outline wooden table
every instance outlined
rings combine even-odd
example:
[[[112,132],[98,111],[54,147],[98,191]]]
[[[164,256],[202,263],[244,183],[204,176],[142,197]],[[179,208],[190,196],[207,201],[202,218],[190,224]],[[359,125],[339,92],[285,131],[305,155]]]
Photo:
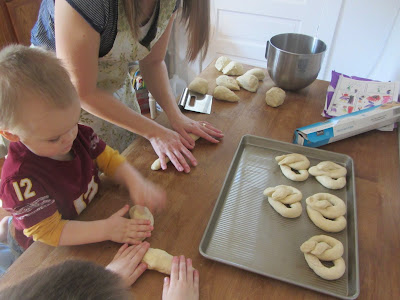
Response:
[[[200,299],[328,299],[332,297],[220,263],[205,259],[200,255],[198,247],[229,167],[241,137],[246,134],[261,136],[291,143],[296,128],[323,120],[322,114],[328,82],[316,80],[311,86],[297,92],[288,92],[285,103],[276,109],[265,105],[265,92],[274,85],[268,76],[255,94],[242,90],[237,93],[242,101],[238,103],[230,103],[214,100],[211,115],[185,112],[193,120],[207,120],[223,131],[225,136],[219,144],[212,144],[203,140],[197,141],[193,152],[199,163],[189,174],[179,173],[171,164],[166,171],[150,171],[150,165],[157,158],[149,142],[139,136],[124,153],[130,162],[147,178],[165,188],[168,194],[168,205],[163,214],[155,216],[155,229],[149,241],[153,247],[163,249],[174,255],[182,254],[193,259],[194,266],[200,271]],[[393,299],[400,295],[400,232],[399,148],[397,132],[370,131],[320,148],[345,154],[353,158],[355,166],[358,219],[360,275],[360,299]],[[105,242],[88,245],[54,248],[37,242],[27,250],[0,281],[0,288],[16,282],[39,269],[72,258],[89,260],[105,266],[110,261],[120,246],[114,242]],[[92,203],[80,216],[80,220],[93,220],[107,217],[129,201],[126,190],[105,180],[99,194]],[[148,271],[132,286],[132,293],[140,299],[160,299],[164,275],[153,271]],[[211,64],[199,75],[209,80],[209,94],[214,90],[216,77],[221,74]],[[168,126],[165,116],[161,115],[156,121]]]

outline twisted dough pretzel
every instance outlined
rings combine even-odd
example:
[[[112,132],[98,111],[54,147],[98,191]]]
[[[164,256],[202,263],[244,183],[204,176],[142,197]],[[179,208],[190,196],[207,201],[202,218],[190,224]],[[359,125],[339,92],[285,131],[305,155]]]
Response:
[[[283,155],[275,157],[275,159],[280,167],[283,174],[289,179],[295,181],[304,181],[308,178],[309,174],[307,170],[310,165],[310,163],[306,156],[301,154],[293,153],[291,154]],[[298,171],[298,174],[294,171]]]
[[[331,237],[324,235],[318,235],[311,238],[305,242],[300,246],[300,250],[304,253],[305,258],[310,268],[319,276],[327,280],[334,280],[342,277],[345,271],[346,266],[343,258],[342,257],[344,251],[343,244],[339,241]],[[334,265],[333,267],[329,268],[323,265],[320,260],[327,261],[332,261]]]
[[[297,189],[293,187],[285,185],[279,185],[275,187],[270,187],[264,190],[263,194],[268,197],[268,201],[273,208],[281,215],[288,218],[295,218],[301,215],[302,211],[301,198],[302,200],[302,193]],[[285,206],[289,205],[290,207]]]
[[[346,184],[346,176],[347,172],[346,168],[330,161],[323,161],[316,165],[312,167],[308,170],[311,175],[315,176],[318,181],[324,186],[330,189],[339,189],[343,188]]]
[[[346,227],[346,219],[343,215],[345,214],[347,209],[345,204],[343,200],[336,196],[328,193],[318,193],[311,196],[306,199],[307,209],[308,215],[314,224],[318,227],[325,231],[330,232],[339,232]]]

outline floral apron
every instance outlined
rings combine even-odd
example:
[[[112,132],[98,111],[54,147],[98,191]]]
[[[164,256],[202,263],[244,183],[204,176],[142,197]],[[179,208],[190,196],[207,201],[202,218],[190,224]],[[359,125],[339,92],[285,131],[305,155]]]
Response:
[[[153,46],[158,40],[164,32],[169,22],[176,4],[176,0],[160,0],[160,7],[157,21],[157,28],[156,35],[147,48],[138,41],[133,38],[130,27],[125,14],[122,2],[118,0],[118,25],[117,34],[112,48],[109,53],[99,59],[98,68],[99,73],[98,75],[97,86],[111,93],[128,107],[139,113],[140,113],[140,108],[136,98],[135,91],[131,84],[131,79],[128,68],[128,64],[132,62],[141,60],[149,54]],[[111,147],[121,152],[129,146],[136,135],[131,132],[97,117],[83,110],[82,109],[80,122],[93,128],[96,133]]]

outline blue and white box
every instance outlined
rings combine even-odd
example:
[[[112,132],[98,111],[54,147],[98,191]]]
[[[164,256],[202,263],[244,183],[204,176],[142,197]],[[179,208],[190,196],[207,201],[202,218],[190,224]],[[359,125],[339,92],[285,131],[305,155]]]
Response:
[[[376,106],[341,116],[332,118],[322,122],[320,122],[296,129],[294,135],[293,143],[310,147],[317,147],[340,140],[368,131],[392,124],[400,121],[400,103],[390,103],[387,104]]]

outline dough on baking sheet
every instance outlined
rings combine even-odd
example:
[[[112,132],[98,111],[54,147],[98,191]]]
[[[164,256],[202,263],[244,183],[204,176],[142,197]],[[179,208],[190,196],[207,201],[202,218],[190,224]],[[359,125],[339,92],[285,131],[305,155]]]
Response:
[[[231,59],[225,56],[220,56],[216,61],[215,66],[218,71],[222,71],[224,67],[230,63],[231,61]]]
[[[196,92],[202,94],[206,94],[208,91],[208,81],[205,79],[198,77],[197,77],[189,84],[188,89],[191,91]]]
[[[239,86],[251,92],[256,92],[259,85],[259,83],[257,77],[253,75],[249,74],[245,74],[236,78],[237,83],[238,81]]]
[[[236,94],[226,87],[222,86],[217,86],[214,90],[213,96],[217,99],[219,100],[223,100],[231,102],[237,102],[240,100],[238,96]]]
[[[161,163],[159,158],[155,160],[151,166],[151,170],[156,170],[154,171],[161,169]],[[195,135],[191,133],[189,133],[189,136],[195,141],[197,141],[200,137]],[[167,157],[165,157],[166,164],[167,163],[171,160]]]
[[[243,75],[244,73],[244,69],[242,64],[238,62],[232,61],[224,67],[222,71],[224,75]]]
[[[219,86],[224,86],[231,90],[240,90],[240,88],[235,78],[230,77],[226,75],[220,75],[216,80],[216,84]]]
[[[170,275],[171,273],[172,262],[173,256],[171,255],[165,251],[160,249],[149,248],[144,257],[142,261],[148,265],[148,269],[155,270],[162,273]]]
[[[252,69],[247,71],[244,75],[246,75],[247,74],[256,76],[258,79],[259,80],[263,80],[265,78],[265,74],[263,70],[259,68],[254,68]]]
[[[285,185],[279,185],[275,187],[269,187],[264,190],[263,194],[268,197],[268,201],[271,206],[281,215],[288,218],[295,218],[300,216],[302,212],[302,204],[301,206],[302,193],[297,189],[293,187]]]
[[[286,95],[285,91],[277,87],[273,87],[267,91],[266,94],[265,100],[267,104],[268,105],[272,107],[277,107],[283,104],[285,99]]]

